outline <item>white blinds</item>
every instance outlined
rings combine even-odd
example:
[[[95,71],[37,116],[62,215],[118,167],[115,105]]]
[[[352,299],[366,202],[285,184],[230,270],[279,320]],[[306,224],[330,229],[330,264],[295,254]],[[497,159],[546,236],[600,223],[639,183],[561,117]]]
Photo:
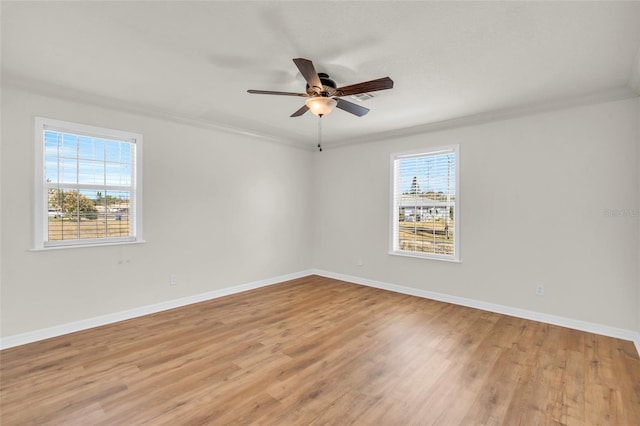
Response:
[[[408,254],[426,257],[436,257],[454,260],[458,258],[457,241],[457,217],[458,213],[457,174],[458,146],[454,146],[416,153],[397,155],[393,157],[393,237],[392,252],[399,254]]]

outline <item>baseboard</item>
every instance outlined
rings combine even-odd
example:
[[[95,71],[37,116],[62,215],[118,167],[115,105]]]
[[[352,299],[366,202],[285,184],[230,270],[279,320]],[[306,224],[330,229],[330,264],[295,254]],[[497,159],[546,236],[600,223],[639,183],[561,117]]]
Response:
[[[302,271],[296,273],[288,274],[231,287],[149,305],[64,324],[21,334],[0,338],[0,349],[5,349],[50,338],[130,319],[217,298],[279,283],[311,275],[312,271]]]
[[[635,344],[636,350],[640,355],[640,336],[639,332],[563,317],[481,301],[473,299],[455,296],[387,283],[355,276],[314,269],[310,272],[316,275],[339,280],[400,293],[469,307],[535,321],[556,325],[568,328],[631,341]]]
[[[532,311],[455,296],[434,292],[348,275],[321,270],[311,269],[222,289],[127,310],[51,327],[8,337],[0,338],[0,349],[5,349],[50,338],[130,319],[246,291],[308,276],[313,274],[325,277],[381,289],[488,311],[565,327],[631,341],[635,344],[636,350],[640,355],[640,333],[633,331]]]

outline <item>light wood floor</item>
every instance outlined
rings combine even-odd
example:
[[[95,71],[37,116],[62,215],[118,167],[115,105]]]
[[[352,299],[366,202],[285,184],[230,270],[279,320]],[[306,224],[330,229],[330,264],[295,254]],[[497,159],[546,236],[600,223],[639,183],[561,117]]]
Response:
[[[1,352],[1,425],[192,425],[205,424],[322,425],[495,425],[640,425],[640,360],[631,342],[312,276],[240,294],[6,350]]]

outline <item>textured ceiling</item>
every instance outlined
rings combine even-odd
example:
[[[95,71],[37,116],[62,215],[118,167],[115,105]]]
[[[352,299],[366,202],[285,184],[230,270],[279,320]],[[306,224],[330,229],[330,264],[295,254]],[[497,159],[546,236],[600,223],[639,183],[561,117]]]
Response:
[[[631,87],[637,79],[640,42],[640,3],[634,2],[133,2],[2,2],[2,84],[115,107],[242,132],[301,146],[313,146],[317,136],[317,118],[309,113],[297,118],[288,117],[303,104],[304,98],[246,94],[247,88],[302,92],[305,84],[291,59],[299,56],[313,60],[318,71],[327,73],[341,86],[390,75],[395,82],[395,89],[373,93],[376,97],[360,103],[372,111],[361,119],[338,109],[323,119],[324,146],[366,141],[486,117],[494,117],[594,99],[610,99],[637,96]]]

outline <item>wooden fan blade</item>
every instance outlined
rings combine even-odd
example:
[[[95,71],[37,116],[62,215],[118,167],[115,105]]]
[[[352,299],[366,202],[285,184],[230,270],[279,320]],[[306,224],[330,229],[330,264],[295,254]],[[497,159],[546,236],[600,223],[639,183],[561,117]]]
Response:
[[[389,89],[393,88],[393,81],[388,77],[378,79],[346,86],[336,89],[336,92],[334,96],[348,96],[357,94]]]
[[[353,114],[359,117],[366,115],[370,110],[366,108],[348,101],[338,98],[336,99],[337,103],[336,107],[343,110]]]
[[[311,88],[317,93],[319,93],[323,90],[323,86],[313,64],[310,60],[302,58],[296,58],[292,60],[296,65],[309,86]]]
[[[274,95],[295,96],[306,97],[310,96],[308,94],[289,92],[274,91],[260,90],[255,90],[251,89],[246,91],[251,94],[263,94]]]
[[[306,104],[304,105],[290,116],[291,117],[297,117],[302,115],[305,113],[309,110],[309,108]]]

